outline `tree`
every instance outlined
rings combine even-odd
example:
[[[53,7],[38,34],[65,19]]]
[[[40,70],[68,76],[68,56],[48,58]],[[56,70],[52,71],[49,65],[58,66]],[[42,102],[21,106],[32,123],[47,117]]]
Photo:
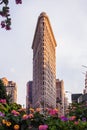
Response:
[[[3,19],[5,20],[1,21],[1,26],[0,24],[1,28],[5,28],[6,30],[10,30],[11,28],[11,21],[9,8],[8,3],[9,5],[9,0],[0,0],[0,4],[1,8],[0,12],[0,16],[4,18]],[[21,4],[22,2],[22,0],[15,0],[16,5],[17,4]]]
[[[7,97],[6,91],[6,87],[5,87],[3,82],[0,78],[0,99],[6,99]]]
[[[5,99],[7,100],[5,101],[9,104],[11,99],[11,95],[8,94],[7,96],[6,87],[1,79],[0,80],[0,100]]]
[[[76,116],[76,119],[80,119],[83,120],[83,118],[87,120],[87,105],[84,101],[83,103],[71,103],[73,104],[69,106],[69,116]]]

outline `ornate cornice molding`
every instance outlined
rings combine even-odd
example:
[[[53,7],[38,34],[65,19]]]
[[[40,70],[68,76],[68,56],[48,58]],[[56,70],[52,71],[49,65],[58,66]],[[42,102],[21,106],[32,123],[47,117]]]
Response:
[[[36,34],[37,36],[39,26],[43,23],[42,22],[47,25],[49,32],[50,35],[55,47],[57,46],[55,38],[53,33],[49,19],[46,13],[44,12],[42,12],[38,18],[38,19],[35,32],[33,41],[32,45],[32,49],[33,49],[36,38]],[[44,24],[43,26],[43,31],[44,29]]]

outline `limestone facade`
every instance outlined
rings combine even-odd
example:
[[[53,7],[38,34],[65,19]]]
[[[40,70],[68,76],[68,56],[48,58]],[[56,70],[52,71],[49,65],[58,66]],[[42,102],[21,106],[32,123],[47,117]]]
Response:
[[[64,114],[64,100],[65,96],[64,85],[64,81],[62,80],[56,79],[56,100],[57,98],[56,102],[57,100],[56,104],[57,102],[56,106],[57,106],[59,111],[58,112],[59,116],[63,116]]]
[[[12,81],[8,81],[7,78],[5,78],[5,77],[1,79],[3,82],[6,88],[7,95],[11,96],[10,97],[10,103],[17,103],[17,87],[16,83]]]
[[[48,15],[47,17],[46,13],[41,13],[38,19],[36,29],[32,46],[33,52],[33,89],[32,93],[33,97],[33,107],[41,107],[45,108],[47,107],[51,107],[55,108],[56,106],[56,49],[55,49],[57,45],[53,34],[51,26],[49,20]]]

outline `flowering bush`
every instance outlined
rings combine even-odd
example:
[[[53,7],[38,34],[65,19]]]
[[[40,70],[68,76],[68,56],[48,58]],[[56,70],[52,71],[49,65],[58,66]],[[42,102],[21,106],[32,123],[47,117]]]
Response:
[[[10,25],[11,27],[11,20],[10,15],[9,11],[10,13],[9,9],[9,5],[8,7],[9,1],[10,0],[0,0],[0,5],[3,5],[1,7],[2,9],[0,11],[0,16],[4,18],[5,18],[5,19],[1,21],[1,28],[5,28],[6,30],[10,30],[11,29]],[[22,2],[22,0],[15,0],[16,5],[17,4],[21,4]]]
[[[69,107],[69,114],[67,115],[71,116],[76,115],[76,118],[79,119],[83,120],[85,118],[87,121],[87,104],[85,103],[72,103]]]
[[[15,104],[10,104],[8,105],[5,100],[2,100],[1,98],[0,103],[0,130],[87,130],[87,122],[85,117],[83,120],[82,120],[76,117],[78,116],[74,115],[70,116],[65,117],[65,116],[58,117],[58,110],[56,109],[46,109],[44,112],[44,114],[41,114],[41,110],[42,109],[38,108],[35,110],[31,108],[29,110],[29,114],[26,113],[26,109],[22,108],[23,107],[19,104],[13,103]]]

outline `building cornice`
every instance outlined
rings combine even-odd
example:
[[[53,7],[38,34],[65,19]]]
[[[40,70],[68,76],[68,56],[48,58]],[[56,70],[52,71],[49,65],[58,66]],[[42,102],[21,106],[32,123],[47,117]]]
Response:
[[[38,28],[40,24],[40,21],[43,17],[44,21],[46,18],[48,26],[53,39],[53,40],[55,44],[55,48],[57,46],[55,38],[53,33],[49,19],[46,13],[44,12],[42,12],[38,18],[38,19],[35,32],[33,41],[32,45],[32,49],[33,49],[36,38],[37,32],[38,32]]]

